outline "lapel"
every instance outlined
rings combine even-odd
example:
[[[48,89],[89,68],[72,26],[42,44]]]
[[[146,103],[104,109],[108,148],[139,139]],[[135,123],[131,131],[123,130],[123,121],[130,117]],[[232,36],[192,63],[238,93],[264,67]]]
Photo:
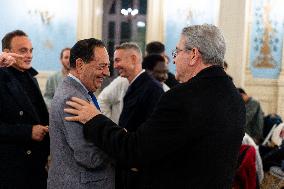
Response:
[[[134,81],[128,88],[124,97],[124,100],[126,100],[130,98],[134,98],[136,96],[137,98],[137,95],[132,96],[134,95],[132,94],[135,94],[139,88],[140,88],[147,76],[147,74],[148,73],[144,72],[142,74],[137,77]]]
[[[7,69],[6,68],[6,72],[9,78],[9,81],[6,83],[11,95],[18,105],[19,104],[22,108],[24,112],[26,112],[32,116],[36,121],[40,121],[40,120],[29,98],[24,91],[20,83],[11,72]]]

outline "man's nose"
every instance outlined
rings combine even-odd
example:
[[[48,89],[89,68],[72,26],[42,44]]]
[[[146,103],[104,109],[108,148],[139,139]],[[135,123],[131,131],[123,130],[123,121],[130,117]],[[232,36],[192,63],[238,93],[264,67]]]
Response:
[[[29,58],[32,58],[33,57],[33,53],[28,51],[28,52],[25,53],[25,56]]]
[[[110,71],[108,66],[107,68],[103,70],[103,75],[106,76],[110,76]]]

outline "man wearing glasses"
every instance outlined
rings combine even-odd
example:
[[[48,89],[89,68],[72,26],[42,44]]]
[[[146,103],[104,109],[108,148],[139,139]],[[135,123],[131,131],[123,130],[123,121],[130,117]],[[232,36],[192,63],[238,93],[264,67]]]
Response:
[[[87,142],[83,136],[83,126],[78,122],[68,122],[64,120],[65,113],[63,111],[66,100],[73,96],[82,98],[99,108],[96,98],[93,94],[101,85],[105,77],[109,75],[109,56],[103,42],[93,38],[78,41],[72,48],[70,52],[70,71],[59,86],[51,103],[50,112],[50,134],[51,164],[48,177],[48,188],[53,189],[69,188],[92,189],[97,188],[114,189],[114,169],[112,161],[106,154],[93,144]]]
[[[139,182],[140,188],[156,189],[157,188],[170,189],[174,188],[185,189],[193,188],[198,189],[208,188],[213,189],[224,189],[231,188],[238,154],[244,134],[245,114],[245,106],[233,83],[227,76],[223,69],[223,65],[225,50],[225,41],[220,31],[216,26],[205,24],[189,26],[183,29],[178,43],[173,53],[173,57],[176,65],[176,77],[182,84],[164,94],[151,117],[138,128],[136,132],[127,132],[117,126],[98,111],[95,107],[80,99],[74,98],[66,103],[70,106],[64,110],[75,115],[64,119],[71,121],[79,121],[85,124],[84,129],[85,137],[117,160],[126,159],[129,166],[139,166],[145,169],[145,173]]]

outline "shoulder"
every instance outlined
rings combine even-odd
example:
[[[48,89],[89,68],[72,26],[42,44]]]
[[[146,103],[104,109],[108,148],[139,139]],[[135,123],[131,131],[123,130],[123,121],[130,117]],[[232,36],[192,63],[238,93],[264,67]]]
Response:
[[[57,99],[66,100],[74,96],[77,97],[86,99],[86,94],[84,94],[84,89],[82,88],[80,88],[79,83],[77,87],[77,83],[71,81],[70,78],[65,77],[65,78],[61,84],[58,88],[55,94],[54,99]]]
[[[251,97],[247,103],[247,105],[246,103],[247,107],[256,107],[260,106],[260,103],[255,99]]]

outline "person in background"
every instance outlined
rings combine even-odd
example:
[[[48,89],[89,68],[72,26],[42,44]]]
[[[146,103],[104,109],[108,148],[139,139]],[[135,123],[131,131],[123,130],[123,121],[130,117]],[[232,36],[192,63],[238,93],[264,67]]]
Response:
[[[117,124],[118,124],[120,115],[122,111],[123,107],[123,98],[129,86],[129,82],[126,78],[119,76],[113,80],[109,85],[102,90],[98,97],[98,101],[100,105],[100,108],[103,114],[109,118]]]
[[[93,93],[100,87],[104,78],[109,75],[109,57],[103,42],[93,38],[78,41],[72,48],[70,55],[70,73],[64,79],[57,89],[50,108],[50,137],[51,143],[50,147],[51,153],[51,164],[48,177],[48,189],[55,189],[67,188],[74,189],[94,189],[98,188],[109,189],[114,189],[114,168],[112,160],[96,146],[87,142],[84,138],[82,125],[78,122],[67,122],[63,119],[66,114],[62,111],[66,101],[72,96],[76,96],[88,100],[93,104],[99,106]]]
[[[70,48],[65,48],[61,50],[60,56],[60,60],[62,67],[61,71],[59,71],[49,77],[47,80],[45,88],[44,97],[45,102],[49,109],[51,101],[55,93],[55,91],[58,86],[62,81],[65,76],[69,73],[70,68],[69,64],[70,52]]]
[[[169,63],[169,58],[166,54],[165,52],[165,48],[164,44],[158,41],[152,41],[146,45],[146,56],[149,55],[154,54],[158,54],[164,57],[166,62],[167,68]],[[176,80],[175,75],[168,71],[168,77],[166,81],[165,82],[166,85],[171,88],[179,84],[180,83]]]
[[[247,94],[242,88],[238,88],[239,93],[241,94],[242,98],[245,103],[246,111],[246,118],[245,133],[246,133],[251,137],[252,137],[256,144],[258,145],[262,142],[263,136],[263,130],[264,114],[261,107],[259,102],[253,98],[248,95]]]
[[[128,78],[129,86],[123,99],[123,106],[121,114],[119,118],[119,126],[125,129],[130,132],[136,131],[138,126],[145,121],[152,113],[160,97],[164,92],[160,83],[150,76],[142,67],[142,53],[140,47],[135,43],[122,43],[122,45],[116,46],[114,54],[114,68],[117,69],[121,77]],[[137,188],[137,182],[140,178],[140,175],[143,170],[138,170],[132,168],[121,172],[117,171],[117,183],[116,188],[120,188],[122,186],[127,189],[133,189]],[[119,183],[119,177],[121,173],[121,183]]]
[[[75,97],[66,102],[67,106],[64,111],[73,115],[64,117],[68,121],[78,121],[85,124],[83,129],[85,138],[99,147],[127,167],[135,167],[142,170],[140,177],[136,184],[140,188],[156,189],[157,188],[170,189],[174,188],[185,189],[191,188],[198,189],[208,188],[213,189],[225,189],[232,188],[232,182],[235,174],[238,154],[244,134],[245,118],[245,105],[233,82],[228,78],[223,68],[223,64],[226,46],[224,38],[221,32],[216,26],[206,24],[202,25],[193,25],[183,29],[178,43],[172,54],[176,65],[176,78],[183,83],[163,94],[152,115],[141,125],[133,123],[132,127],[138,127],[135,132],[127,132],[98,111],[96,107],[81,99]]]
[[[256,162],[255,161],[256,168],[256,170],[258,182],[260,185],[264,177],[264,173],[263,168],[262,159],[259,152],[259,148],[258,145],[256,145],[254,141],[249,135],[245,134],[245,136],[243,138],[242,144],[244,144],[252,146],[255,148],[256,154],[255,152],[256,158],[255,156]]]
[[[153,54],[144,57],[142,63],[142,68],[146,70],[151,76],[161,83],[162,87],[165,92],[169,90],[170,89],[164,82],[167,80],[168,76],[168,70],[165,62],[165,58],[162,56],[157,54]]]
[[[13,53],[20,54],[21,58],[16,57],[16,62],[9,67],[4,67],[0,69],[0,146],[1,153],[0,158],[0,188],[16,188],[39,189],[46,189],[47,172],[45,168],[47,162],[47,158],[49,154],[49,145],[48,126],[49,122],[47,109],[42,96],[36,79],[37,71],[32,68],[33,48],[32,44],[26,33],[20,30],[16,30],[6,34],[2,40],[2,51],[9,53]]]

